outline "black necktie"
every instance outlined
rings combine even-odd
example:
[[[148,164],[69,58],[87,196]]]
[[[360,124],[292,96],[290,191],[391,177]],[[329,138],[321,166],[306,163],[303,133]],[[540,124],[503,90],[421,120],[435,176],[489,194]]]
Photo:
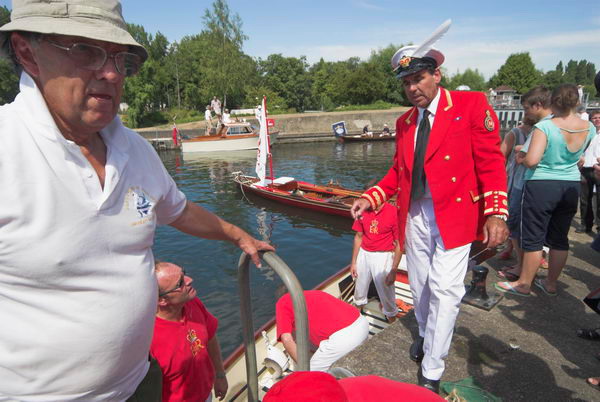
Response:
[[[417,200],[424,195],[426,186],[426,176],[424,170],[424,160],[430,132],[430,123],[428,117],[430,113],[428,110],[424,110],[422,119],[418,127],[416,144],[414,152],[414,159],[412,175],[411,197],[411,201]]]

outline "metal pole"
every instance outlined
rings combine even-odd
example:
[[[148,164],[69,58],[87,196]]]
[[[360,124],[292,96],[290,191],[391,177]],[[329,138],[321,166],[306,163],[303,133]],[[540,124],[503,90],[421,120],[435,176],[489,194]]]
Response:
[[[264,107],[262,113],[264,113],[265,117],[265,121],[267,134],[267,146],[268,150],[267,155],[269,162],[270,178],[272,183],[275,180],[273,168],[273,160],[271,152],[271,147],[269,131],[267,119],[268,119],[267,109],[267,105],[266,96],[263,96],[263,101]]]
[[[302,287],[294,273],[281,258],[272,252],[261,252],[262,259],[279,275],[290,294],[293,302],[296,332],[297,351],[298,355],[297,370],[304,371],[309,371],[309,358],[308,325],[306,305]],[[241,254],[238,266],[238,282],[240,293],[240,307],[244,339],[248,394],[248,402],[258,402],[258,376],[253,322],[252,317],[251,296],[249,280],[249,265],[250,257],[245,253]]]

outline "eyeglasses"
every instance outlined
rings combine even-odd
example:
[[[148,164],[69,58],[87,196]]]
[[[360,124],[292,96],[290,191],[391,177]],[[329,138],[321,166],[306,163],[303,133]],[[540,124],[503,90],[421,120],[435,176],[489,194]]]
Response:
[[[45,40],[50,44],[55,47],[66,51],[69,58],[75,62],[79,68],[94,71],[100,70],[105,64],[108,58],[114,59],[116,70],[121,74],[127,77],[135,75],[139,70],[143,62],[141,57],[133,53],[125,52],[119,52],[108,55],[105,49],[98,46],[85,43],[75,43],[70,46],[63,46],[46,39]]]
[[[182,270],[182,274],[180,280],[177,282],[176,287],[173,288],[173,289],[163,292],[159,293],[159,297],[162,297],[168,294],[176,291],[183,288],[184,287],[186,283],[185,282],[186,271],[184,270]]]

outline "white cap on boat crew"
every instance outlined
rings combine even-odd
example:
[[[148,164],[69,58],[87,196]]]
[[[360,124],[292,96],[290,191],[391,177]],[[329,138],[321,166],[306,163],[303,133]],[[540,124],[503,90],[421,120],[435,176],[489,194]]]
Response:
[[[437,49],[431,49],[422,57],[411,57],[418,46],[413,45],[403,47],[396,52],[392,58],[391,62],[392,68],[396,73],[396,77],[399,78],[409,75],[424,69],[432,68],[434,69],[442,65],[445,59],[444,55]]]

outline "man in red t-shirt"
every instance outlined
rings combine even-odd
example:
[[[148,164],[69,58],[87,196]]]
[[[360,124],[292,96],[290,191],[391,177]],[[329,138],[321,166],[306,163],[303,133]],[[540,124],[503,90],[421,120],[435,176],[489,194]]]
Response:
[[[356,231],[351,264],[351,272],[356,281],[354,296],[354,302],[359,307],[368,304],[367,296],[370,283],[373,278],[380,299],[382,303],[382,310],[389,323],[395,321],[398,310],[395,300],[395,292],[394,285],[397,269],[402,255],[399,243],[397,211],[395,207],[388,203],[383,203],[374,210],[367,210],[359,218],[355,220],[352,229]]]
[[[310,342],[317,348],[310,361],[310,371],[327,371],[332,364],[358,346],[367,339],[369,328],[367,320],[363,317],[357,309],[325,292],[317,290],[304,291],[307,310]],[[277,336],[290,356],[297,362],[296,344],[293,335],[295,331],[295,321],[292,301],[290,296],[287,292],[278,301],[276,305],[276,314]]]
[[[156,316],[154,334],[151,346],[151,355],[159,362],[163,375],[162,401],[203,401],[210,400],[213,386],[217,397],[221,400],[225,397],[228,386],[224,371],[220,348],[216,334],[218,323],[217,319],[209,313],[203,304],[196,296],[196,290],[191,286],[192,280],[181,267],[170,263],[158,262],[155,267],[159,290],[158,309]]]
[[[303,372],[295,372],[287,376],[272,387],[263,398],[263,402],[302,402],[306,401],[319,402],[365,402],[396,401],[443,402],[443,398],[431,391],[413,384],[399,382],[376,376],[364,376],[344,378],[339,380],[327,373]]]

